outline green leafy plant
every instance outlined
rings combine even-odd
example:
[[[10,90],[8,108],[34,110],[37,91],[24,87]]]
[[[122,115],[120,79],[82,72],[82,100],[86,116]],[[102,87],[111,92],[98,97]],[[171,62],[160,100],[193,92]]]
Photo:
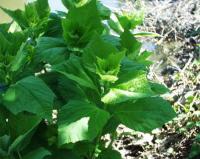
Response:
[[[191,159],[197,157],[197,159],[200,154],[200,134],[197,134],[196,138],[195,138],[191,148],[190,153],[188,158]]]
[[[50,11],[47,0],[38,0],[34,2],[27,4],[24,11],[19,10],[13,11],[2,8],[19,26],[20,28],[11,33],[10,29],[13,23],[5,24],[0,24],[0,131],[0,159],[64,159],[120,159],[121,155],[112,148],[112,143],[108,147],[102,137],[106,134],[110,134],[111,138],[114,139],[118,125],[123,124],[128,127],[135,130],[145,132],[149,132],[154,129],[160,127],[175,116],[175,113],[168,102],[159,96],[169,90],[161,85],[148,80],[147,76],[149,67],[152,62],[147,59],[152,53],[145,51],[141,51],[142,44],[137,40],[131,30],[138,24],[138,19],[135,24],[133,19],[125,15],[115,14],[117,18],[114,22],[110,17],[111,11],[96,0],[74,2],[74,1],[63,0],[64,5],[68,8],[68,13],[62,12],[50,13]],[[116,26],[120,28],[116,30]]]

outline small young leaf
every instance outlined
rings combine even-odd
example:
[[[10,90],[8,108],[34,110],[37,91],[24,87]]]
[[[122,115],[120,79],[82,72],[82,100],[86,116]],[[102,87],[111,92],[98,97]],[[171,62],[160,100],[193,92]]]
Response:
[[[118,79],[117,76],[118,73],[120,69],[120,64],[124,56],[124,52],[119,52],[114,46],[107,42],[103,41],[103,39],[97,35],[95,35],[92,40],[88,45],[84,51],[83,60],[86,66],[90,71],[95,73],[98,74],[103,81],[114,82]]]
[[[97,1],[93,0],[92,1],[85,5],[81,7],[77,8],[73,8],[69,9],[69,11],[66,17],[67,18],[63,20],[63,34],[64,38],[69,46],[72,47],[84,48],[88,43],[92,37],[95,32],[100,33],[103,31],[103,25],[102,27],[100,16],[99,16],[97,7],[96,2]]]

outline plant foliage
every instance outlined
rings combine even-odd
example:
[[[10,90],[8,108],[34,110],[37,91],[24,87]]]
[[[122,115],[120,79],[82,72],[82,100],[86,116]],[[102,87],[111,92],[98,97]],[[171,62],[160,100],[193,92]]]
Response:
[[[7,159],[120,159],[121,155],[110,146],[108,147],[102,139],[103,135],[107,134],[114,135],[118,125],[122,124],[134,130],[145,132],[149,132],[156,128],[161,127],[175,116],[175,114],[169,103],[159,96],[168,91],[165,87],[148,80],[147,76],[149,67],[151,63],[148,58],[152,53],[145,51],[141,51],[142,44],[136,38],[132,31],[136,25],[140,24],[141,20],[134,20],[134,17],[111,13],[110,10],[98,1],[94,0],[83,0],[75,2],[71,0],[63,0],[63,4],[69,9],[67,13],[63,12],[51,13],[48,4],[48,0],[38,0],[32,3],[26,4],[24,11],[20,10],[11,11],[5,8],[0,8],[5,12],[18,24],[19,28],[12,32],[13,23],[4,24],[0,24],[0,144],[0,159]],[[116,16],[114,21],[111,14]],[[141,37],[144,33],[138,33]]]

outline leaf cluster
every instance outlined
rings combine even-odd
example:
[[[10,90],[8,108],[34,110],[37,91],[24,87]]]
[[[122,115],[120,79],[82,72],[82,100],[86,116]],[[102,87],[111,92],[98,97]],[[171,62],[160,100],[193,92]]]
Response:
[[[134,20],[134,17],[123,15],[115,14],[97,0],[81,0],[77,1],[67,0],[63,0],[63,4],[67,7],[68,11],[64,12],[50,13],[50,9],[47,0],[39,0],[27,4],[24,11],[20,10],[11,11],[5,8],[1,9],[14,19],[19,28],[12,32],[13,22],[8,24],[0,24],[0,126],[0,159],[96,159],[120,159],[121,155],[110,146],[106,146],[105,141],[101,139],[105,134],[109,134],[114,138],[117,126],[122,124],[136,131],[149,132],[156,128],[161,127],[175,116],[175,114],[169,103],[160,97],[161,94],[165,93],[169,90],[161,85],[148,80],[147,76],[149,67],[152,62],[147,59],[152,53],[145,51],[141,51],[142,43],[138,41],[132,31],[141,20]]]

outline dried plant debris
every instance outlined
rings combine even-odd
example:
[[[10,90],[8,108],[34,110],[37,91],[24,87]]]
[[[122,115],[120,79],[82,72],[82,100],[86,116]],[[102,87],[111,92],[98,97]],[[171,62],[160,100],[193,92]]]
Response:
[[[148,29],[149,31],[153,31],[159,33],[164,36],[170,37],[177,40],[179,39],[183,39],[186,37],[194,36],[199,34],[200,29],[199,24],[200,26],[200,16],[199,18],[200,12],[200,1],[198,0],[141,0],[144,2],[146,10],[146,18],[144,24],[144,29]]]

